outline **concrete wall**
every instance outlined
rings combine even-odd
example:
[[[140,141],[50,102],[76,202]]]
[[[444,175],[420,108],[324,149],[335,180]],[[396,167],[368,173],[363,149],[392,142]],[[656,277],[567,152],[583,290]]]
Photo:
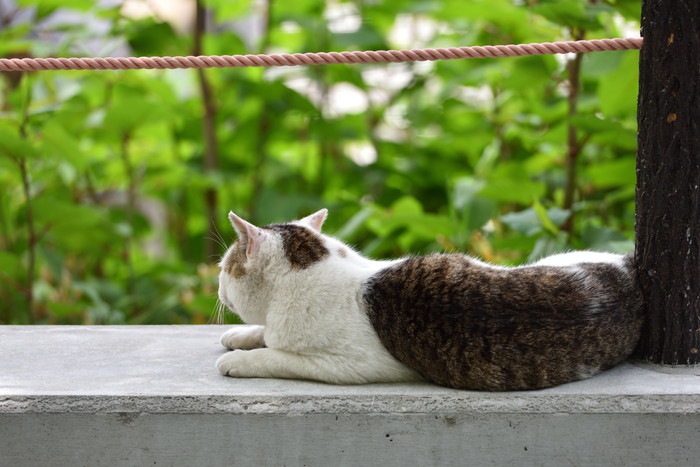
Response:
[[[224,378],[214,370],[214,361],[224,351],[218,345],[220,326],[60,327],[0,327],[0,466],[46,465],[310,465],[516,465],[699,465],[700,455],[700,368],[674,370],[626,364],[589,380],[535,392],[489,393],[450,390],[427,384],[400,385],[333,386],[299,381]]]

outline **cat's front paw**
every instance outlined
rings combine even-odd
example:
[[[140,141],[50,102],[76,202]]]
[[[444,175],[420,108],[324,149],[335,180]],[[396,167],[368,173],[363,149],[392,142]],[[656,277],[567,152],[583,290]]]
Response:
[[[249,351],[241,350],[235,350],[231,352],[228,352],[217,359],[216,366],[221,375],[228,376],[239,377],[246,376],[244,369],[246,366],[246,361]]]
[[[264,334],[264,326],[260,325],[240,325],[232,328],[227,331],[221,336],[220,341],[223,346],[230,350],[243,349],[252,349],[265,347]]]

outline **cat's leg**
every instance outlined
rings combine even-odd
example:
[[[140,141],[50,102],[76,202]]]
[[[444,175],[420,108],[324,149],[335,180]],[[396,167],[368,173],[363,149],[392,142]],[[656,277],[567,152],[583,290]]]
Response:
[[[339,366],[323,358],[315,356],[302,355],[275,349],[265,348],[246,351],[238,350],[226,353],[217,360],[216,367],[222,375],[238,377],[276,378],[313,380],[339,384],[344,383],[355,383],[364,381],[352,381],[353,378],[333,370]]]
[[[260,325],[240,325],[232,328],[227,331],[221,336],[220,341],[223,346],[231,350],[240,349],[255,349],[265,347],[264,334],[264,326]]]

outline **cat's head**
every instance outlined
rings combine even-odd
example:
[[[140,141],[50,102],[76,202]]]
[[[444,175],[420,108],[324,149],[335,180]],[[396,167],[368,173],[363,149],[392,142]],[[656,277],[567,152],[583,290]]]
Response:
[[[266,314],[275,293],[284,293],[283,280],[291,273],[303,271],[326,258],[330,254],[323,236],[319,233],[327,215],[327,210],[323,209],[300,220],[279,224],[258,227],[230,212],[229,218],[238,236],[237,240],[228,250],[219,264],[221,271],[219,277],[219,298],[223,304],[236,313],[248,324],[265,324]]]

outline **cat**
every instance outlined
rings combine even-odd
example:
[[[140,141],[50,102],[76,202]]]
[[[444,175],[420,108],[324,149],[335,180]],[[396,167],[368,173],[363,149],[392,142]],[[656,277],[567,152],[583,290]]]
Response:
[[[230,212],[228,217],[239,237],[220,260],[219,300],[251,326],[237,326],[222,334],[221,343],[229,350],[215,362],[220,374],[239,377],[286,378],[345,384],[427,381],[452,388],[495,391],[540,389],[590,377],[625,360],[632,353],[640,336],[642,323],[641,298],[635,279],[633,256],[586,251],[558,254],[521,267],[494,266],[462,254],[438,254],[385,261],[368,260],[343,242],[320,232],[328,211],[323,209],[300,220],[287,223],[257,227]]]

